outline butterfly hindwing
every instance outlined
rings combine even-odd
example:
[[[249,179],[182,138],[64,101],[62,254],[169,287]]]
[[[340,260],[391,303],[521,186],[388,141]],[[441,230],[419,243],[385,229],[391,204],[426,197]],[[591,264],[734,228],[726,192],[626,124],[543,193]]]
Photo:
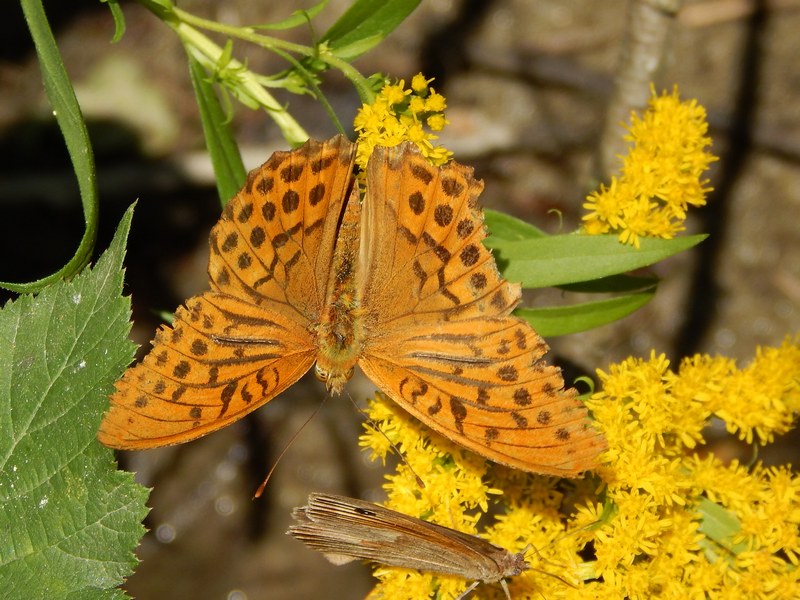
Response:
[[[561,476],[573,476],[592,467],[597,455],[603,448],[602,438],[588,424],[587,411],[576,397],[575,389],[563,390],[564,383],[559,369],[545,364],[541,359],[548,347],[524,321],[514,317],[496,318],[489,317],[447,322],[408,330],[406,336],[389,346],[373,348],[360,364],[365,373],[401,406],[433,430],[495,462],[528,471]]]
[[[105,414],[98,436],[105,445],[121,449],[142,449],[189,441],[233,422],[262,405],[299,379],[313,364],[314,350],[305,331],[276,311],[269,318],[263,309],[219,293],[209,292],[193,298],[177,311],[173,326],[163,326],[157,333],[152,349],[139,364],[127,371],[117,383],[110,410]]]

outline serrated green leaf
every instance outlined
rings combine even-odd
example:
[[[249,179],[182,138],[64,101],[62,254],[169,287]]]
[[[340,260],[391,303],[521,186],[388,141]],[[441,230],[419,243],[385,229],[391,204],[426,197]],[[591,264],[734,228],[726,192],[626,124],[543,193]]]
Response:
[[[539,238],[547,236],[544,232],[531,224],[505,213],[488,209],[484,209],[485,223],[489,231],[490,237],[499,240],[514,241]]]
[[[294,11],[290,16],[283,20],[273,23],[253,26],[253,29],[278,30],[284,30],[296,27],[308,23],[323,10],[328,3],[328,0],[321,0],[319,3],[307,9]]]
[[[0,590],[10,598],[40,599],[65,598],[124,598],[116,588],[136,565],[133,550],[144,532],[141,522],[146,512],[147,491],[133,481],[132,475],[116,470],[112,452],[98,444],[95,435],[114,383],[133,358],[134,345],[128,340],[130,301],[122,296],[122,263],[132,212],[129,208],[112,243],[93,268],[85,270],[69,282],[59,282],[44,289],[36,296],[24,295],[0,308],[0,512]]]
[[[566,306],[517,309],[514,314],[519,317],[529,322],[539,335],[545,338],[576,333],[599,327],[623,318],[639,309],[651,300],[655,292],[654,288],[651,292],[627,295],[584,303],[573,304]]]
[[[190,74],[198,105],[206,144],[211,158],[220,200],[223,206],[235,195],[244,183],[246,176],[246,171],[236,142],[209,76],[200,64],[190,56],[189,61]]]
[[[500,270],[508,280],[522,283],[524,288],[535,288],[562,285],[597,279],[623,273],[650,265],[689,248],[704,240],[706,235],[686,236],[668,240],[641,237],[639,249],[620,243],[614,235],[602,235],[568,234],[518,241],[507,241],[489,238],[485,240],[487,247],[492,248]]]
[[[20,0],[24,15],[33,39],[41,70],[46,93],[63,135],[78,183],[84,213],[85,231],[78,248],[68,263],[57,272],[33,282],[24,283],[0,282],[0,286],[19,293],[35,292],[50,284],[62,279],[70,278],[87,264],[92,254],[96,238],[98,201],[94,160],[86,126],[73,89],[67,74],[46,17],[41,0]]]
[[[366,52],[388,36],[420,4],[421,0],[356,0],[351,6],[322,37],[321,42],[326,42],[330,50],[340,58],[351,60]]]

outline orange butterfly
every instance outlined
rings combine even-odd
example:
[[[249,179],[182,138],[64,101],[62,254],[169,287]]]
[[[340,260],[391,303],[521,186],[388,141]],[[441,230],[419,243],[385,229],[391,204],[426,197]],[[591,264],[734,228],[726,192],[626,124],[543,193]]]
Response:
[[[365,196],[362,203],[354,175],[355,145],[340,135],[324,142],[310,141],[295,151],[274,153],[265,164],[249,173],[246,184],[230,202],[210,234],[210,291],[191,298],[177,312],[172,327],[162,326],[142,363],[129,369],[118,383],[97,437],[105,446],[122,449],[144,449],[189,441],[230,424],[265,403],[297,381],[312,365],[331,393],[339,394],[357,364],[381,390],[431,429],[497,463],[537,473],[572,477],[594,466],[606,442],[590,425],[587,414],[574,389],[565,390],[560,370],[540,361],[549,348],[527,323],[510,315],[520,298],[520,287],[502,280],[490,253],[480,242],[486,236],[477,198],[482,188],[470,169],[454,162],[442,167],[431,166],[412,144],[374,149],[367,167]]]

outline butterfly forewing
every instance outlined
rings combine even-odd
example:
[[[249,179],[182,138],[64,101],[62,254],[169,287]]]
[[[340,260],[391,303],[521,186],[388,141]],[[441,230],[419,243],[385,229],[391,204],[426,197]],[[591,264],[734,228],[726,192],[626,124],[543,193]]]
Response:
[[[299,523],[290,527],[288,533],[324,554],[333,562],[337,564],[356,559],[368,560],[387,565],[460,576],[470,580],[477,580],[490,583],[519,574],[528,568],[522,554],[512,554],[478,537],[409,516],[366,501],[328,494],[310,494],[307,506],[296,509],[292,514]]]
[[[375,326],[370,335],[391,337],[394,332],[414,323],[429,325],[433,322],[473,316],[495,316],[509,314],[520,298],[520,286],[510,284],[501,278],[491,255],[480,243],[485,236],[482,214],[477,207],[477,198],[483,186],[472,175],[472,170],[456,163],[437,168],[432,166],[411,145],[403,144],[393,148],[375,148],[367,169],[367,188],[362,224],[361,259],[358,278],[365,318]],[[397,290],[403,290],[403,302],[398,301]]]
[[[287,312],[308,323],[314,324],[318,321],[331,277],[331,266],[342,208],[352,185],[352,171],[355,146],[341,135],[323,143],[310,141],[297,151],[274,153],[262,167],[251,172],[244,187],[228,204],[220,221],[212,230],[209,272],[212,288],[258,303],[265,299],[282,304]]]
[[[494,461],[528,471],[571,477],[594,467],[605,442],[588,424],[588,414],[572,390],[565,391],[561,371],[540,361],[549,348],[525,321],[509,315],[520,298],[519,287],[501,279],[490,252],[480,242],[486,236],[476,198],[481,188],[469,169],[454,163],[436,169],[408,144],[374,151],[369,165],[362,231],[359,291],[363,292],[364,351],[359,363],[364,372],[395,401],[438,433]],[[403,302],[397,301],[397,288],[405,292]],[[398,231],[393,237],[379,234],[387,231]]]
[[[211,230],[209,270],[212,291],[190,299],[176,314],[172,327],[163,326],[142,363],[128,370],[118,384],[97,437],[109,447],[128,449],[148,448],[187,441],[223,427],[259,407],[299,379],[312,366],[318,350],[311,329],[319,320],[331,274],[330,269],[342,206],[352,184],[353,145],[340,136],[323,143],[309,142],[297,151],[276,153],[261,167],[251,172],[244,188],[229,202],[219,223]]]

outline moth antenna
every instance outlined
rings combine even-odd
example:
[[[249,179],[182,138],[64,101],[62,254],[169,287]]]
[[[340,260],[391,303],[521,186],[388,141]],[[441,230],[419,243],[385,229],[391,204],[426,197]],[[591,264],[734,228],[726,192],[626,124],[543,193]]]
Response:
[[[542,549],[549,548],[567,537],[579,532],[589,530],[603,523],[601,518],[571,531],[565,532],[542,547]],[[528,544],[522,551],[522,555],[526,555],[531,551],[536,554],[540,562],[557,568],[563,570],[564,566],[549,560],[542,555],[539,549],[532,544]],[[578,586],[560,576],[542,569],[531,567],[532,571],[549,576],[576,590]]]
[[[320,403],[298,429],[294,432],[289,440],[276,459],[273,465],[270,469],[265,478],[256,491],[252,499],[260,498],[267,484],[278,465],[288,450],[303,430],[318,413],[324,404],[328,397],[327,393]]]
[[[523,555],[528,554],[528,552],[533,551],[537,556],[540,562],[560,569],[564,569],[564,566],[549,560],[542,556],[538,549],[532,544],[528,544],[522,551]],[[536,567],[530,567],[531,571],[551,577],[572,588],[577,590],[577,586],[571,582],[556,574]],[[547,547],[554,545],[558,541],[565,538],[568,533],[547,544]],[[501,580],[501,584],[505,584],[505,580]]]
[[[403,454],[399,449],[382,430],[378,425],[365,411],[360,408],[348,393],[348,398],[353,405],[356,411],[360,413],[371,428],[382,435],[386,440],[399,458],[406,466],[410,470],[414,477],[418,486],[422,489],[426,488],[424,482],[421,478],[414,470],[405,458]]]

